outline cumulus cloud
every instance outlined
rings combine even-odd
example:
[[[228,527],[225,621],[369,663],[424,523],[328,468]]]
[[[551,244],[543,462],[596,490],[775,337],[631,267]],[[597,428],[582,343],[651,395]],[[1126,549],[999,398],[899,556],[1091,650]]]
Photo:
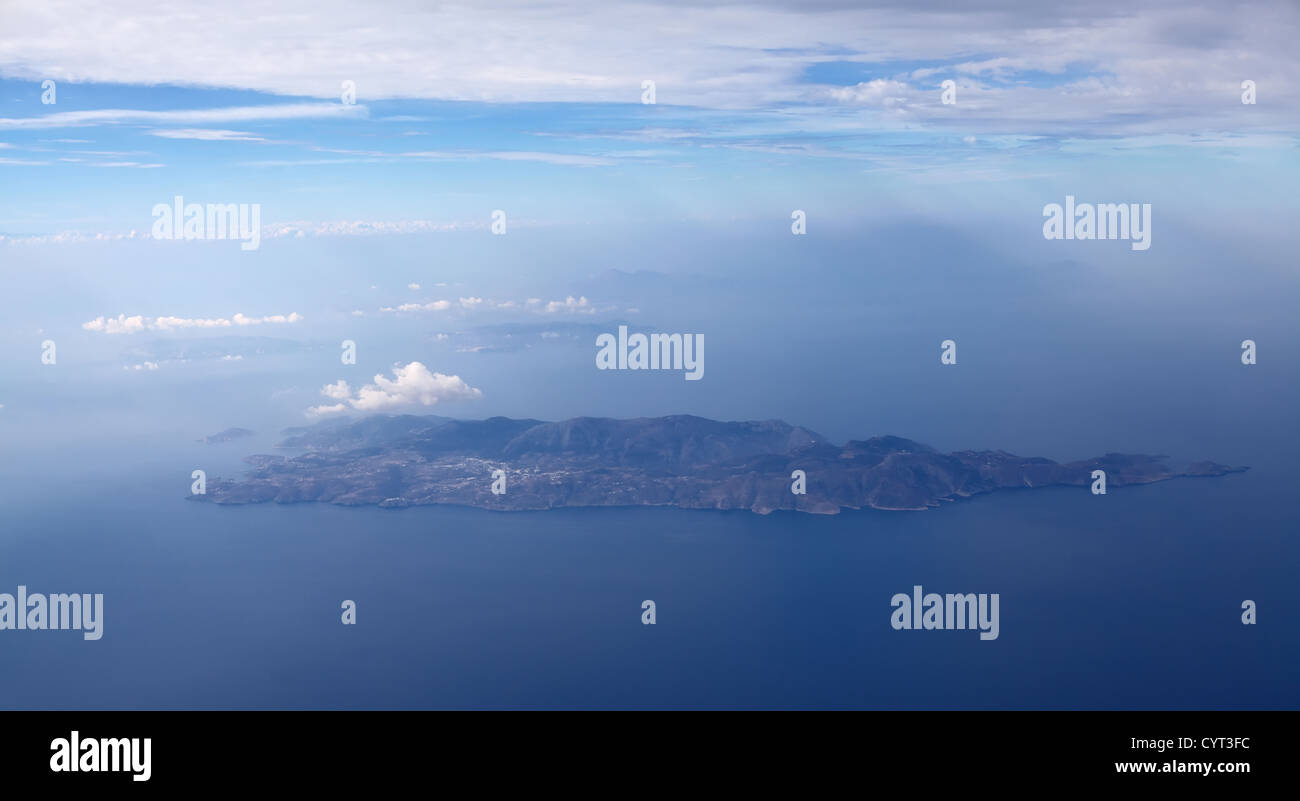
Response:
[[[374,383],[362,387],[354,394],[346,381],[341,380],[322,388],[321,394],[340,403],[312,407],[307,410],[308,415],[321,416],[352,410],[366,412],[380,412],[412,406],[432,406],[445,401],[477,399],[483,396],[481,390],[470,386],[458,376],[432,372],[420,362],[414,361],[404,366],[400,365],[393,368],[393,378],[386,378],[381,374],[374,376]]]
[[[568,296],[564,301],[552,301],[547,304],[545,308],[547,313],[570,312],[583,312],[592,311],[591,306],[588,300],[585,296],[576,299],[572,296]]]
[[[389,307],[385,307],[380,311],[396,311],[403,312],[426,311],[442,311],[451,308],[450,302],[443,300],[440,300],[422,304],[418,303],[412,303],[402,304],[395,308]]]
[[[124,314],[120,314],[115,318],[102,316],[83,323],[81,327],[87,331],[110,334],[126,334],[137,333],[145,330],[168,331],[183,329],[194,329],[228,328],[234,325],[244,326],[264,324],[288,324],[300,322],[304,318],[295,312],[288,315],[271,315],[258,318],[247,317],[238,312],[231,318],[185,318],[173,316],[163,316],[148,318],[138,315],[128,317]]]
[[[102,316],[82,324],[83,330],[113,334],[134,333],[145,330],[146,325],[143,317],[138,315],[130,317],[120,313],[117,318],[106,318]]]
[[[230,320],[222,318],[205,319],[201,318],[183,318],[172,316],[164,316],[153,319],[149,324],[149,328],[162,331],[186,328],[217,328],[228,327],[232,324]]]
[[[326,397],[337,400],[341,400],[349,398],[352,393],[348,383],[341,379],[333,384],[327,385],[321,390],[321,394]]]
[[[233,318],[234,323],[241,326],[256,325],[264,323],[273,324],[282,324],[295,323],[303,320],[302,316],[295,312],[288,315],[271,315],[260,318],[249,318],[237,312]]]

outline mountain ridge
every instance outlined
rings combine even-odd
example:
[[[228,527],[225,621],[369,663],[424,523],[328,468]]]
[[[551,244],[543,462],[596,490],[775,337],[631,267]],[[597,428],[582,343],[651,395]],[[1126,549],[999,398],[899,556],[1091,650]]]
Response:
[[[1163,456],[1115,453],[1064,464],[1042,457],[1022,457],[1000,450],[940,452],[930,446],[898,436],[882,435],[836,445],[814,431],[779,420],[718,421],[692,415],[632,418],[578,417],[556,422],[498,417],[470,421],[431,415],[376,415],[358,420],[330,421],[286,430],[279,447],[306,450],[298,456],[253,455],[244,460],[252,467],[243,479],[210,479],[205,494],[190,497],[220,504],[319,502],[390,507],[448,504],[512,511],[573,507],[646,505],[749,510],[763,515],[780,509],[832,515],[846,509],[914,511],[1001,489],[1090,485],[1093,470],[1105,470],[1108,488],[1188,477],[1212,477],[1245,470],[1204,460],[1175,471]],[[496,470],[505,470],[505,493],[492,492]],[[804,470],[806,494],[793,493],[796,470]]]

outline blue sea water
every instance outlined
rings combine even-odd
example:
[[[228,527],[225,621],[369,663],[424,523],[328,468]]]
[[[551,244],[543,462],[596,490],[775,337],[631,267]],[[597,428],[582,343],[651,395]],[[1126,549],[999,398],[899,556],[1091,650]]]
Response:
[[[1293,511],[1277,500],[1290,494],[1285,464],[1261,464],[1244,474],[1117,489],[1096,497],[1083,488],[1040,489],[984,496],[922,513],[859,512],[828,516],[640,508],[504,513],[449,507],[390,510],[316,505],[224,507],[185,501],[185,449],[162,450],[142,474],[69,475],[62,488],[30,483],[18,508],[6,492],[6,536],[0,551],[0,591],[103,592],[104,637],[88,643],[75,632],[5,632],[0,641],[0,708],[1292,708],[1300,706],[1300,630],[1290,622],[1298,604]],[[975,631],[894,631],[889,598],[918,584],[933,592],[1000,593],[1000,637],[982,642]],[[1259,624],[1240,623],[1242,600],[1258,603]],[[357,602],[357,624],[340,623],[342,600]],[[641,601],[656,601],[657,624],[641,624]],[[77,503],[59,503],[57,494],[75,490]]]
[[[1297,534],[1300,372],[1294,368],[1296,277],[1286,248],[1263,258],[1248,238],[1235,250],[1169,232],[1150,253],[1044,250],[1015,237],[1001,250],[926,227],[858,234],[842,242],[782,237],[753,242],[656,236],[614,250],[577,236],[566,249],[511,236],[504,256],[469,248],[447,268],[393,247],[379,260],[362,244],[321,244],[320,259],[238,262],[204,273],[204,294],[178,309],[138,302],[182,279],[171,263],[107,263],[99,251],[26,251],[0,323],[0,591],[104,593],[104,638],[90,643],[74,632],[0,631],[0,708],[1300,708],[1300,539]],[[224,507],[186,501],[193,468],[230,477],[249,453],[270,453],[285,426],[302,425],[322,386],[346,377],[355,387],[414,358],[483,390],[481,400],[415,410],[468,418],[694,414],[728,420],[783,418],[839,442],[880,434],[907,436],[945,451],[983,447],[1070,461],[1117,450],[1250,466],[1249,473],[1123,488],[1095,497],[1084,487],[1001,492],[920,513],[851,512],[829,517],[637,508],[501,514],[462,508],[373,509],[317,505]],[[621,308],[589,322],[612,325],[634,303],[642,330],[701,332],[707,337],[707,378],[595,370],[590,341],[506,351],[462,352],[435,336],[460,324],[422,318],[353,318],[348,310],[396,302],[411,279],[465,281],[465,292],[500,298],[561,296],[517,286],[518,267],[537,253],[573,272],[571,291]],[[253,306],[307,312],[297,349],[229,361],[167,361],[156,371],[133,371],[150,339],[93,335],[81,323],[120,310],[208,315]],[[1000,637],[982,642],[975,631],[893,631],[890,598],[919,584],[932,593],[999,593]],[[257,430],[257,437],[210,447],[194,441],[231,425]],[[359,342],[359,364],[341,370],[336,347],[345,336]],[[59,340],[58,366],[37,361],[44,337]],[[959,342],[958,365],[939,365],[939,342]],[[1258,341],[1259,364],[1241,364],[1240,341]],[[684,251],[696,254],[671,274],[625,272],[674,265]],[[341,625],[343,600],[357,602],[357,625]],[[641,602],[656,601],[657,624],[641,625]],[[1242,601],[1257,603],[1258,624],[1242,625]],[[625,273],[606,275],[611,251]]]

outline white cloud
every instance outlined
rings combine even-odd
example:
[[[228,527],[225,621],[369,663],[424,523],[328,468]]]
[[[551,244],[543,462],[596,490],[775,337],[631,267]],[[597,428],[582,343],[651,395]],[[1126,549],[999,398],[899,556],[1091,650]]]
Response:
[[[407,285],[408,290],[416,291],[421,288],[420,284],[412,282]]]
[[[568,296],[564,301],[551,301],[546,305],[545,310],[548,313],[567,312],[587,312],[592,311],[591,305],[585,296],[576,299],[572,296]]]
[[[514,300],[494,301],[475,296],[460,297],[456,304],[446,300],[440,300],[423,303],[405,303],[395,307],[385,306],[378,310],[384,313],[431,311],[446,311],[457,307],[464,312],[477,312],[487,310],[506,312],[525,312],[537,314],[555,314],[562,313],[591,314],[600,311],[612,311],[614,307],[597,308],[584,296],[579,297],[569,296],[562,300],[544,301],[538,298],[530,298],[522,302]]]
[[[213,123],[322,118],[364,118],[368,112],[363,105],[344,105],[340,103],[300,103],[296,104],[157,111],[126,109],[103,109],[61,112],[21,118],[0,118],[0,130],[60,128],[125,123],[165,124],[170,123]],[[0,60],[3,60],[4,45],[9,44],[0,40]]]
[[[220,13],[197,13],[191,4],[120,0],[111,4],[84,2],[6,2],[0,40],[0,77],[154,86],[161,82],[318,98],[331,114],[365,113],[338,100],[340,77],[355,80],[360,99],[412,98],[496,102],[540,101],[638,103],[643,79],[655,80],[659,104],[720,108],[828,101],[827,86],[808,83],[809,68],[833,60],[862,62],[865,83],[910,77],[888,73],[896,64],[912,63],[910,81],[937,83],[941,75],[1014,83],[1025,73],[1058,76],[1080,69],[1104,78],[1114,91],[1079,98],[1055,85],[1002,87],[995,91],[1000,113],[1042,122],[1074,109],[1080,119],[1121,118],[1130,107],[1165,122],[1164,130],[1188,130],[1188,118],[1210,118],[1260,130],[1294,119],[1298,89],[1290,79],[1298,6],[1291,0],[1247,0],[1227,6],[1212,0],[1152,1],[1094,0],[1083,14],[1063,14],[1051,4],[1005,0],[962,7],[936,0],[808,0],[803,3],[650,1],[548,4],[496,0],[466,5],[375,0],[372,21],[358,26],[350,6],[336,0],[226,0]],[[267,118],[275,106],[213,116],[194,111],[148,112],[62,112],[9,126],[67,125],[122,121],[198,125]],[[1230,102],[1247,76],[1271,92],[1249,118]],[[932,102],[923,113],[961,118],[963,93],[956,107],[944,109]],[[539,154],[506,152],[496,158],[532,157]]]
[[[249,318],[237,312],[232,319],[222,318],[185,318],[173,316],[164,316],[149,318],[138,315],[129,317],[121,313],[115,318],[102,316],[82,324],[82,328],[87,331],[110,334],[126,334],[137,333],[145,330],[164,331],[195,328],[202,329],[227,328],[233,325],[280,324],[289,324],[298,322],[305,318],[295,312],[288,315],[272,315],[259,318]]]
[[[267,141],[262,137],[244,132],[220,129],[162,129],[148,132],[153,136],[172,139],[185,139],[207,141],[238,141],[261,142]]]
[[[146,163],[127,161],[120,161],[116,162],[88,162],[86,166],[106,168],[125,168],[148,169],[153,169],[165,167],[166,165],[159,163]]]
[[[341,400],[349,398],[352,394],[349,384],[344,380],[341,379],[333,384],[327,385],[321,390],[321,394],[326,397],[337,400]]]
[[[186,328],[219,328],[231,326],[231,321],[223,318],[206,319],[200,318],[181,318],[173,316],[165,316],[152,319],[148,324],[149,329],[165,331]]]
[[[425,220],[406,221],[297,221],[264,225],[262,235],[264,239],[283,238],[302,238],[306,235],[319,236],[365,236],[466,230],[487,227],[483,222],[448,222]],[[518,227],[519,221],[511,220],[512,226]]]
[[[484,220],[460,221],[407,220],[403,221],[303,221],[270,223],[262,226],[261,239],[303,239],[309,236],[369,236],[474,230],[483,230],[489,226]],[[15,237],[0,236],[0,240],[18,244],[42,244],[83,242],[89,240],[112,240],[133,239],[137,237],[150,238],[148,232],[108,232],[90,233],[79,231],[65,231],[57,234]],[[49,166],[51,162],[0,157],[0,165]],[[511,227],[534,227],[540,224],[535,221],[515,219],[511,221]],[[112,166],[108,164],[88,163],[81,159],[59,159],[63,161],[77,161],[89,166]],[[164,165],[138,163],[137,168],[159,167]],[[116,166],[128,166],[123,162]],[[445,283],[434,284],[443,287]]]
[[[451,302],[444,300],[438,300],[426,303],[411,303],[401,304],[395,308],[393,307],[381,307],[380,312],[405,312],[428,311],[443,311],[451,308]]]
[[[432,406],[445,401],[476,399],[482,397],[482,392],[470,386],[458,376],[432,372],[420,362],[414,361],[406,365],[393,367],[393,379],[385,378],[382,374],[374,376],[374,382],[357,390],[354,397],[348,384],[342,380],[322,387],[321,394],[340,403],[313,407],[307,410],[308,415],[319,416],[337,413],[350,409],[363,412],[381,412],[411,406]]]
[[[877,79],[867,82],[861,82],[853,86],[830,89],[828,95],[840,102],[876,106],[888,108],[907,102],[908,96],[913,93],[911,87],[899,81],[884,79]]]
[[[270,324],[289,324],[299,322],[304,318],[295,312],[288,315],[271,315],[260,318],[249,318],[240,313],[236,313],[233,318],[234,323],[241,326],[256,325],[265,323]]]
[[[324,416],[332,414],[342,413],[348,411],[348,406],[342,403],[328,405],[322,405],[309,408],[306,413],[310,416]]]
[[[452,161],[486,159],[497,160],[535,162],[567,166],[611,166],[617,163],[615,159],[604,156],[527,151],[414,151],[399,154],[401,158],[438,161]],[[384,157],[389,154],[371,153],[370,157]]]
[[[102,316],[82,324],[84,330],[111,334],[134,333],[145,330],[144,318],[138,315],[131,317],[121,314],[116,318],[106,318]]]

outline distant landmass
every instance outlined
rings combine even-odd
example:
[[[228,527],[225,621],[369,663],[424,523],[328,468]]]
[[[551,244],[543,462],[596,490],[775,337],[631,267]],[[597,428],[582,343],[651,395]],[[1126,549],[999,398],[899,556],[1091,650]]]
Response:
[[[558,422],[496,417],[475,422],[435,416],[380,415],[356,421],[346,420],[287,430],[279,447],[306,450],[297,456],[257,455],[245,459],[253,468],[241,480],[209,479],[205,494],[189,497],[221,504],[320,502],[388,507],[451,504],[498,510],[542,510],[562,507],[657,506],[727,510],[742,509],[765,514],[781,509],[832,515],[844,509],[923,510],[943,503],[1002,489],[1091,485],[1093,470],[1104,470],[1108,489],[1190,476],[1208,477],[1246,470],[1204,460],[1175,471],[1162,456],[1111,454],[1063,465],[1044,458],[1017,456],[1000,450],[945,453],[901,437],[883,436],[836,445],[812,431],[780,421],[722,422],[687,415],[637,419],[579,418]],[[791,492],[796,469],[806,474],[806,495]],[[505,471],[505,493],[493,494],[494,472]]]
[[[224,430],[216,434],[210,435],[200,440],[198,440],[208,445],[226,442],[254,435],[255,432],[244,428],[232,427]]]

